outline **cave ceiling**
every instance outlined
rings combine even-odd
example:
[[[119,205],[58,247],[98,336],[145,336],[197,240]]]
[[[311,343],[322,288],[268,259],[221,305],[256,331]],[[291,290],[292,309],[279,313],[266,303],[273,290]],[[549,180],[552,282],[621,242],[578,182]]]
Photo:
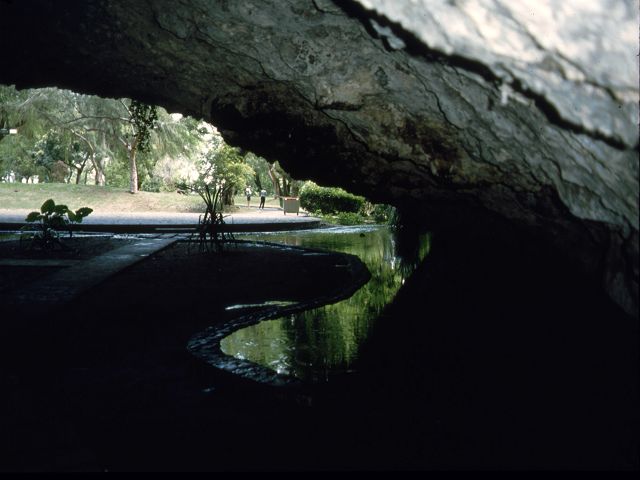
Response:
[[[549,238],[570,238],[583,256],[597,257],[587,269],[601,271],[606,290],[628,311],[637,311],[638,233],[638,1],[485,0],[465,1],[435,0],[371,0],[349,1],[309,0],[87,0],[80,2],[29,0],[0,0],[0,37],[3,47],[0,82],[23,88],[55,86],[103,96],[135,98],[214,123],[229,142],[280,162],[297,179],[311,178],[323,184],[341,186],[379,202],[419,206],[436,218],[438,210],[463,214],[465,209],[480,208],[517,224],[547,232]]]

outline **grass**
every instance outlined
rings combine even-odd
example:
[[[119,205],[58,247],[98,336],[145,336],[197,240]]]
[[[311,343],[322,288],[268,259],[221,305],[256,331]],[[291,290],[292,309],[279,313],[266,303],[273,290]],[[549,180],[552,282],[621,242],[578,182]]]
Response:
[[[16,240],[20,239],[20,235],[16,233],[12,233],[0,232],[0,242],[5,241]]]
[[[57,183],[26,184],[18,183],[0,183],[0,209],[21,209],[38,210],[44,201],[51,198],[58,204],[64,204],[73,210],[83,207],[93,208],[95,213],[122,212],[159,212],[196,213],[204,211],[204,204],[198,195],[184,195],[173,192],[166,192],[158,193],[141,191],[134,195],[130,194],[127,189],[111,187],[101,187],[93,185],[81,185]],[[231,206],[230,210],[238,210],[238,207],[246,207],[246,197],[239,195],[234,197],[236,208]],[[268,196],[265,203],[265,207],[280,207],[279,200]],[[260,197],[253,196],[251,200],[251,206],[254,210],[260,203]]]
[[[95,212],[111,212],[116,211],[139,212],[199,212],[204,210],[204,204],[198,195],[183,195],[173,192],[161,193],[143,192],[133,195],[126,189],[110,187],[101,187],[93,185],[81,185],[54,183],[40,184],[0,183],[0,209],[39,209],[43,202],[52,197],[57,204],[64,204],[74,210],[83,207],[93,208]]]

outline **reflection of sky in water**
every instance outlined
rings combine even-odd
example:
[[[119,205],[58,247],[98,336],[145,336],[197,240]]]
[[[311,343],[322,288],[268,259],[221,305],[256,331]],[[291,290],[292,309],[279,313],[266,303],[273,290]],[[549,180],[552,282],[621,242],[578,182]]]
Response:
[[[371,280],[351,297],[338,303],[263,322],[237,331],[221,340],[221,348],[226,354],[258,364],[280,373],[294,376],[305,380],[318,381],[327,380],[331,374],[348,372],[352,363],[357,357],[359,348],[369,333],[373,323],[385,306],[393,299],[404,280],[413,270],[414,266],[402,261],[397,255],[393,236],[386,227],[350,227],[324,230],[277,234],[250,235],[243,238],[314,248],[322,248],[356,255],[366,264],[372,275]],[[423,258],[428,249],[428,238],[424,236],[419,258]]]

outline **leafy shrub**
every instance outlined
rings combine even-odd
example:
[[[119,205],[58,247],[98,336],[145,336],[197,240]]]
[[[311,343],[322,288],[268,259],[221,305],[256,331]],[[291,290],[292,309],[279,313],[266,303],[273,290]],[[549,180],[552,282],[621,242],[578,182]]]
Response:
[[[107,163],[105,170],[106,185],[121,188],[129,188],[130,184],[130,175],[128,163],[121,161],[112,161]]]
[[[200,252],[222,252],[226,243],[234,240],[232,232],[225,232],[224,226],[225,222],[223,213],[224,199],[232,190],[232,186],[223,178],[215,178],[216,167],[206,161],[201,166],[198,178],[194,180],[185,180],[175,183],[179,191],[197,193],[205,203],[205,213],[199,216],[198,225],[196,230],[189,239],[189,243],[198,243]]]
[[[46,250],[53,249],[56,245],[60,245],[58,229],[68,229],[70,237],[72,233],[68,226],[73,223],[81,223],[84,218],[94,211],[87,207],[83,207],[75,211],[70,210],[67,206],[62,204],[56,205],[53,199],[49,199],[42,204],[40,211],[31,211],[24,220],[30,224],[21,228],[32,241],[31,246],[35,246]]]
[[[319,211],[325,214],[344,212],[351,212],[356,213],[360,211],[363,206],[365,201],[364,197],[354,195],[340,188],[334,187],[321,187],[312,182],[307,182],[302,188],[300,194],[300,203],[301,207],[308,211]]]
[[[395,208],[393,206],[384,204],[375,204],[372,209],[370,213],[376,223],[389,223],[393,217]]]
[[[364,224],[365,220],[360,214],[352,212],[339,212],[336,217],[337,224],[342,225],[357,225]]]
[[[162,179],[155,177],[149,177],[141,184],[141,189],[142,191],[159,193],[167,190],[167,189]]]

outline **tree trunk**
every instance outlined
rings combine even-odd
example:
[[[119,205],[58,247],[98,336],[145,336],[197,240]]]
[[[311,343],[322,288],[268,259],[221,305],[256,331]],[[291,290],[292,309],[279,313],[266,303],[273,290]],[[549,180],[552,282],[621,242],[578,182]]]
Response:
[[[101,137],[102,147],[96,155],[95,151],[92,158],[94,162],[95,170],[96,168],[95,177],[95,181],[96,185],[103,186],[106,184],[105,166],[105,157],[104,153],[106,150],[106,135],[103,131]]]
[[[256,171],[254,174],[254,180],[258,191],[262,190],[262,182],[260,176]]]
[[[282,192],[284,196],[290,196],[290,184],[285,176],[283,176],[282,179]]]
[[[95,175],[95,184],[100,186],[104,186],[106,182],[105,181],[105,176],[104,171],[100,168],[96,166]]]
[[[82,162],[79,166],[76,165],[77,174],[76,175],[76,182],[75,180],[76,185],[80,184],[81,176],[84,170],[90,155],[91,154],[87,154]],[[86,180],[85,183],[86,185]]]
[[[130,174],[130,193],[134,194],[138,192],[138,174],[136,162],[136,146],[135,144],[131,146],[129,152]]]
[[[94,152],[91,156],[91,162],[95,170],[94,180],[96,185],[103,186],[105,185],[104,162],[104,157],[96,155]]]
[[[268,173],[274,189],[274,198],[281,196],[280,186],[279,183],[275,170],[275,162],[274,164],[270,164],[268,171]]]
[[[222,198],[223,205],[230,206],[234,204],[234,191],[230,189],[225,191],[224,192]]]

